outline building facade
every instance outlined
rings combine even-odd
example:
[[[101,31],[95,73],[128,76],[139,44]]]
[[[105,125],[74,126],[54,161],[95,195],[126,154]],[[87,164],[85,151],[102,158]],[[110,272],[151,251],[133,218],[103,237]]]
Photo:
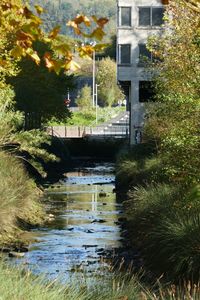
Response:
[[[147,50],[146,45],[149,36],[157,34],[162,34],[163,28],[164,4],[167,4],[167,1],[153,0],[117,0],[118,8],[117,40],[117,68],[118,80],[125,93],[127,100],[127,108],[130,112],[130,144],[133,145],[141,142],[142,138],[142,131],[144,120],[144,103],[151,100],[152,94],[153,93],[150,72],[147,72],[145,66],[149,60],[154,60],[152,53]]]

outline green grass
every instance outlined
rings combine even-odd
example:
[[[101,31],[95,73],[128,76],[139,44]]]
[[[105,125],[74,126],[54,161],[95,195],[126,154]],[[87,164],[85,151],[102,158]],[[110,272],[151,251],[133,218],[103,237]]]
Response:
[[[121,276],[113,276],[110,280],[110,282],[100,279],[98,283],[93,286],[89,285],[84,277],[82,282],[74,280],[70,283],[61,284],[57,281],[52,282],[45,280],[44,276],[35,276],[28,272],[13,267],[9,267],[4,263],[0,262],[0,300],[11,300],[9,299],[17,300],[29,299],[38,300],[73,300],[183,300],[181,299],[190,300],[198,300],[200,295],[200,285],[193,285],[189,282],[181,287],[177,287],[173,285],[161,286],[158,282],[153,286],[151,290],[144,287],[136,277],[131,277],[127,275]]]
[[[72,113],[72,117],[67,119],[64,121],[60,122],[54,119],[53,119],[49,122],[49,126],[63,125],[70,126],[95,126],[96,124],[96,109],[94,108],[89,108],[91,109],[87,109],[78,111]],[[123,107],[108,107],[104,108],[98,107],[97,114],[97,118],[98,124],[99,124],[103,123],[116,116],[121,112],[125,110],[125,108]]]
[[[21,223],[26,224],[24,223],[35,225],[40,223],[44,217],[44,214],[42,210],[41,206],[38,201],[39,195],[39,190],[36,186],[34,182],[29,178],[22,166],[22,163],[11,155],[0,150],[0,218],[1,222],[0,231],[0,244],[12,242],[12,240],[19,230],[19,224]]]
[[[200,188],[196,187],[190,187],[170,181],[164,176],[161,161],[153,152],[145,150],[145,145],[134,148],[129,153],[118,160],[117,173],[118,188],[125,187],[128,199],[124,204],[128,219],[128,228],[133,246],[137,246],[143,258],[147,269],[153,271],[155,277],[162,275],[172,281],[186,280],[192,280],[198,283],[200,276],[200,193]]]
[[[181,187],[159,183],[161,184],[148,185],[145,187],[138,187],[129,191],[129,200],[124,203],[128,214],[128,224],[132,239],[132,243],[139,247],[145,262],[147,269],[153,270],[157,277],[164,273],[170,280],[192,280],[198,283],[200,276],[200,270],[199,266],[200,258],[200,202],[194,206],[189,193]]]
[[[162,166],[160,158],[154,154],[155,150],[154,145],[146,144],[141,144],[136,146],[135,146],[127,153],[118,158],[116,169],[116,177],[117,187],[120,189],[127,190],[133,186],[141,185],[145,185],[149,183],[152,183],[159,179],[159,181],[164,181],[164,175],[162,171]]]

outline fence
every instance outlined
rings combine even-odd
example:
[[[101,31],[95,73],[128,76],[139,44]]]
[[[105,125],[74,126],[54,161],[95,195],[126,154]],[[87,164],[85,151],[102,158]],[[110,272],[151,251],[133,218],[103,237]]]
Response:
[[[91,136],[108,137],[128,137],[129,133],[129,129],[128,126],[118,126],[98,127],[93,127],[73,126],[51,126],[47,128],[47,132],[51,135],[53,136],[57,136],[63,138],[82,138],[87,136]]]

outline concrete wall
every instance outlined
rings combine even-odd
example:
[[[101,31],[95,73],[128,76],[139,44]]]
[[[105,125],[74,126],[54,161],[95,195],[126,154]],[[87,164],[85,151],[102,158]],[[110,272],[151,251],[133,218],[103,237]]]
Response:
[[[118,59],[118,79],[120,82],[127,81],[131,81],[130,100],[131,103],[130,108],[130,143],[132,144],[136,143],[136,132],[141,131],[143,126],[144,108],[144,104],[139,102],[139,81],[151,80],[151,76],[143,67],[139,66],[139,49],[138,44],[146,44],[148,37],[155,34],[161,34],[164,28],[160,27],[139,27],[139,17],[138,6],[145,6],[162,7],[161,1],[157,0],[118,0],[118,16],[119,14],[119,7],[132,7],[131,27],[121,27],[118,22],[117,39],[117,49],[118,57],[119,59],[118,45],[123,44],[131,44],[131,63],[127,65],[120,64]]]

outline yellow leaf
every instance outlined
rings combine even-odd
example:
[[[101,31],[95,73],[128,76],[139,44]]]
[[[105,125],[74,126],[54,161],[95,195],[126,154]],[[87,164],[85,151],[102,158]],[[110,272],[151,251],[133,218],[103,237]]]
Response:
[[[36,10],[39,15],[44,12],[44,10],[41,6],[37,5],[35,5],[35,8]]]
[[[24,53],[25,53],[23,48],[18,45],[16,46],[12,49],[11,54],[13,57],[18,58],[24,55]]]
[[[99,40],[102,40],[105,34],[105,33],[101,28],[97,28],[91,33],[90,37],[93,38],[95,38]]]
[[[53,28],[54,29],[50,32],[48,37],[52,39],[55,39],[58,34],[60,31],[60,26],[55,26],[57,27]]]
[[[74,61],[72,59],[70,62],[66,63],[64,67],[65,67],[66,70],[69,70],[74,72],[78,70],[79,68],[80,70],[80,65]]]
[[[70,21],[65,25],[72,27],[77,35],[80,35],[81,33],[81,31],[78,26],[74,21]]]
[[[38,66],[40,63],[40,58],[37,53],[37,52],[32,49],[33,48],[28,48],[26,51],[26,53],[29,57],[30,55],[30,57]]]

